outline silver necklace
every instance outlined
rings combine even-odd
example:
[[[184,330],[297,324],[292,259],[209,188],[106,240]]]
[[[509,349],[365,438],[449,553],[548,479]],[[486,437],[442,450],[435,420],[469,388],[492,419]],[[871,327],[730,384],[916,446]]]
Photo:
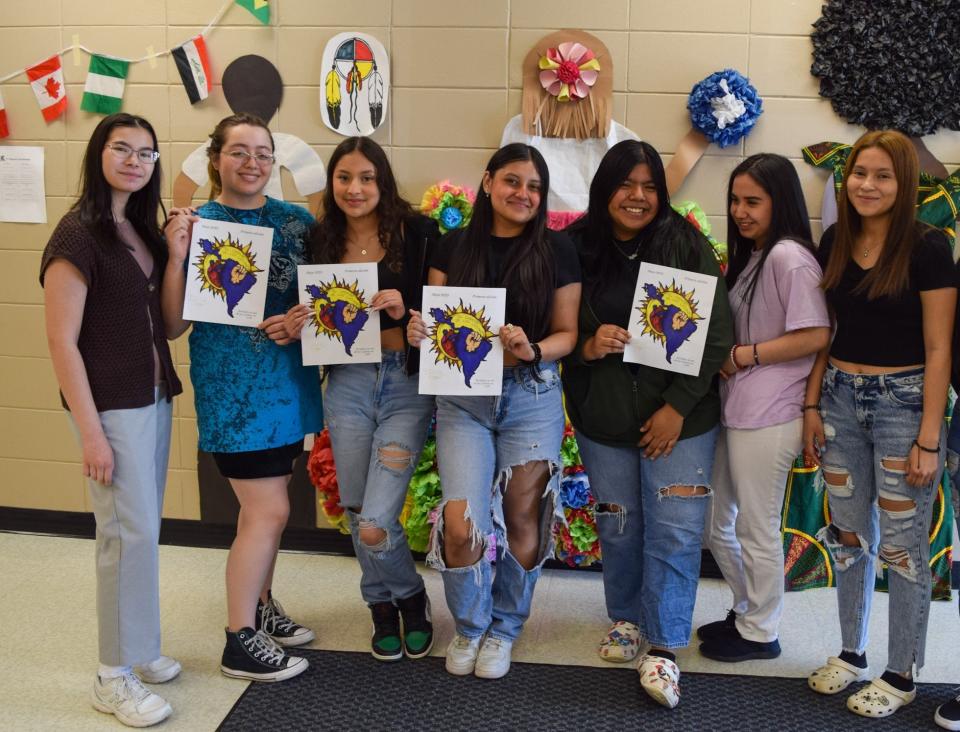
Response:
[[[221,208],[226,215],[234,222],[240,224],[245,223],[240,221],[233,216],[225,205],[218,201],[215,201]],[[267,204],[265,200],[265,203],[260,207],[259,212],[255,226],[259,226],[261,221],[264,210]]]
[[[627,254],[620,246],[616,239],[614,239],[613,243],[618,252],[629,261],[635,260],[639,255],[639,251],[640,243],[638,242],[636,243],[635,250],[632,254]]]

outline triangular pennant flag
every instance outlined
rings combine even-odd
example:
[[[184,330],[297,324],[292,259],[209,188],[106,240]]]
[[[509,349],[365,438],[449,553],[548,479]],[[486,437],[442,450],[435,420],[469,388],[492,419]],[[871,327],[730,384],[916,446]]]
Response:
[[[126,76],[128,71],[129,62],[96,55],[92,55],[87,78],[81,104],[81,109],[90,112],[107,115],[119,112],[121,108]]]
[[[7,120],[7,116],[2,96],[0,94],[0,139],[9,136],[9,130]]]
[[[270,20],[270,8],[268,0],[235,0],[236,4],[246,9],[255,16],[259,22],[265,25],[269,24]]]
[[[25,70],[45,120],[49,123],[57,118],[66,111],[67,105],[66,88],[64,84],[62,68],[59,56],[55,55],[37,65]]]
[[[176,48],[171,52],[191,104],[207,98],[211,89],[210,66],[206,46],[202,35],[198,35],[186,43]]]

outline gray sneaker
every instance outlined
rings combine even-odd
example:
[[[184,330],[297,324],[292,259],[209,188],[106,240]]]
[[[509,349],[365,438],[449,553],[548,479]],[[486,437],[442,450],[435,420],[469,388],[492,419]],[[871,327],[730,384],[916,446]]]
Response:
[[[147,727],[157,724],[171,715],[172,709],[166,700],[144,687],[138,677],[131,671],[115,678],[101,679],[98,674],[91,693],[91,701],[94,709],[107,714],[112,714],[123,724],[133,727]]]

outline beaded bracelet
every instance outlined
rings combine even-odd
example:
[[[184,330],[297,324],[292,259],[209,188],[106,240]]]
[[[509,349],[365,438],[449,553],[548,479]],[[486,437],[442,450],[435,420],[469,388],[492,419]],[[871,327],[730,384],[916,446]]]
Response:
[[[758,352],[758,346],[754,342],[752,352],[754,365],[759,366],[760,364]]]
[[[738,363],[736,359],[735,354],[737,348],[741,347],[742,344],[734,344],[730,350],[730,359],[735,368],[739,370],[743,367]]]

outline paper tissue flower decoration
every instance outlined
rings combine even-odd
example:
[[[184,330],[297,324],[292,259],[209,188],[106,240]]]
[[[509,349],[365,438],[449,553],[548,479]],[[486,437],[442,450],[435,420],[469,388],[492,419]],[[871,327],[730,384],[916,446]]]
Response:
[[[593,51],[578,42],[566,42],[547,50],[546,55],[540,57],[538,64],[540,70],[539,77],[542,87],[560,102],[586,98],[599,75],[600,65]]]
[[[712,74],[694,86],[689,96],[687,105],[693,127],[722,148],[735,144],[750,132],[762,112],[762,100],[754,87],[736,70],[726,69]]]
[[[465,227],[470,223],[475,195],[471,189],[452,184],[447,179],[430,187],[425,193],[422,199],[420,208],[422,213],[438,222],[441,233],[445,233],[451,230]]]

